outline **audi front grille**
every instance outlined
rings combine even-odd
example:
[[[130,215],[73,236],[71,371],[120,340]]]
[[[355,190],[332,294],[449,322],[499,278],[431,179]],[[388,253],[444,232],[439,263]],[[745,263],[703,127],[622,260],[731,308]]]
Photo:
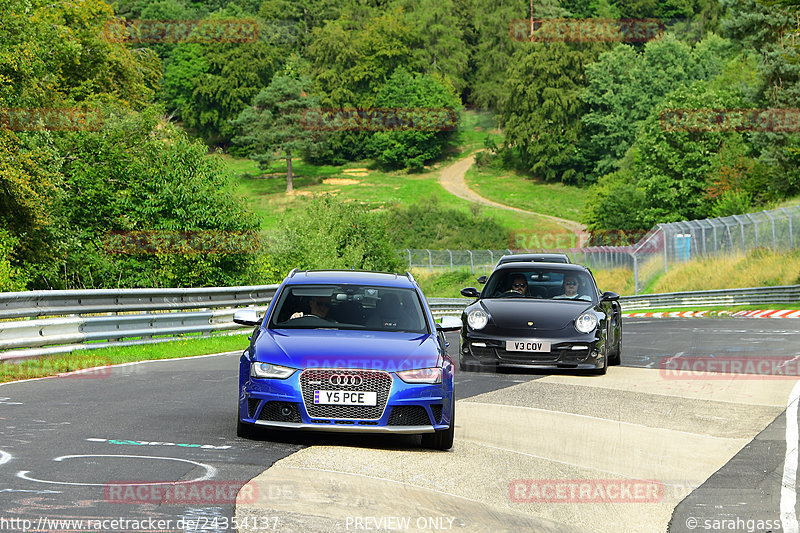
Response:
[[[392,385],[392,375],[385,371],[370,370],[325,369],[306,369],[301,374],[299,380],[306,411],[311,418],[322,418],[336,420],[375,420],[380,419],[384,412]],[[314,403],[314,390],[376,392],[377,401],[375,406],[322,405]],[[335,383],[346,383],[336,384],[331,383],[332,376]]]

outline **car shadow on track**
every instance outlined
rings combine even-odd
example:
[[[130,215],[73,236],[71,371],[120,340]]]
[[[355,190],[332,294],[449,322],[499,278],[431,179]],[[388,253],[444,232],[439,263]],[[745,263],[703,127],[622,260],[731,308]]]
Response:
[[[514,367],[500,367],[494,370],[484,370],[478,371],[460,370],[458,376],[462,378],[469,376],[491,376],[495,375],[514,376],[524,376],[536,379],[552,375],[575,376],[581,376],[602,378],[602,376],[594,374],[591,370],[578,370],[566,368],[564,369],[545,369]]]
[[[283,430],[265,430],[257,433],[251,441],[269,442],[296,445],[307,447],[314,446],[328,446],[362,448],[379,449],[395,451],[424,452],[432,451],[421,447],[421,436],[415,435],[343,434],[318,432],[310,432]]]

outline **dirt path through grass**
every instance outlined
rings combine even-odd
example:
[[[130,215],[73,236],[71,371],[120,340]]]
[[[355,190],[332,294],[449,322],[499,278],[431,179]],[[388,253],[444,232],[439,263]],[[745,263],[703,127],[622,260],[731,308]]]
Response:
[[[577,222],[541,213],[526,210],[498,203],[481,196],[468,187],[465,181],[465,175],[475,161],[474,154],[443,168],[440,172],[439,181],[448,192],[458,197],[474,203],[542,217],[552,220],[572,233],[580,235],[586,234],[586,227]]]

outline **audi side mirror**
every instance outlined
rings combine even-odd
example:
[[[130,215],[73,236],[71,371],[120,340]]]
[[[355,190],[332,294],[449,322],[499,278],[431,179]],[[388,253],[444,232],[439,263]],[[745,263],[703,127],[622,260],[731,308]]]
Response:
[[[243,309],[235,312],[233,316],[233,321],[234,323],[246,326],[258,326],[261,321],[256,311],[251,309]]]
[[[610,291],[607,291],[602,294],[601,300],[604,301],[618,301],[620,297],[618,294]]]
[[[486,275],[483,275],[477,278],[478,283],[483,284],[485,284],[486,283],[488,279]]]
[[[440,323],[435,324],[438,331],[447,332],[457,331],[462,329],[462,322],[460,318],[453,316],[443,316]]]

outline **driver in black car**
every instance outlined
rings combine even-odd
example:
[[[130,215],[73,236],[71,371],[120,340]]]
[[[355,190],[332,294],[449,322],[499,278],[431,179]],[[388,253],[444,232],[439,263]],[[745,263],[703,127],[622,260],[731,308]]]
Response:
[[[291,315],[291,319],[299,318],[305,316],[316,316],[323,319],[326,319],[330,308],[330,298],[315,296],[310,299],[309,302],[310,313],[305,314],[301,311],[296,312]]]
[[[510,289],[511,291],[516,292],[524,296],[527,296],[528,286],[525,276],[520,274],[516,274],[518,275],[513,276]]]

